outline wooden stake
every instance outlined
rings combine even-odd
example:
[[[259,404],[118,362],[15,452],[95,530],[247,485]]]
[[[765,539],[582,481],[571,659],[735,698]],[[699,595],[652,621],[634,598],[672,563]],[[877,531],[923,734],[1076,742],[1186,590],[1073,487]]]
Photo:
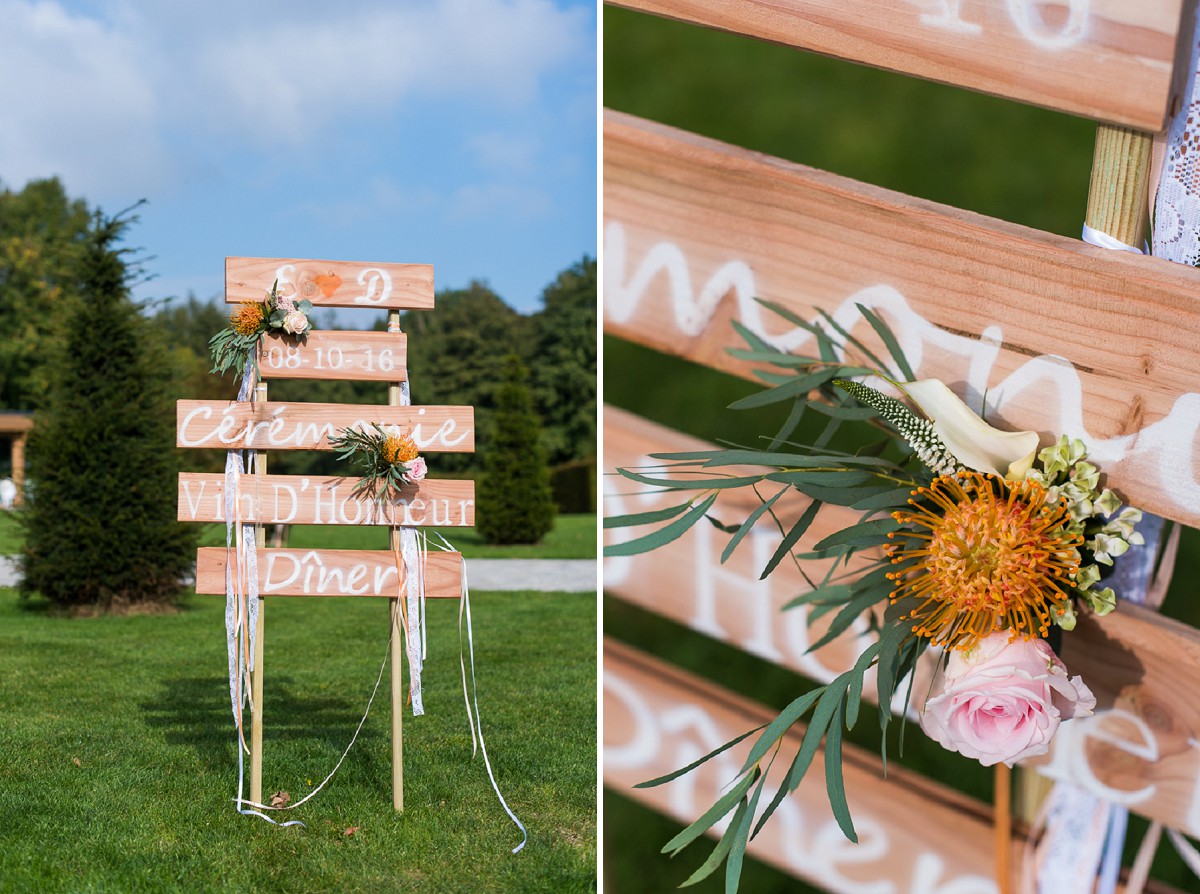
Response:
[[[403,756],[402,723],[404,705],[403,688],[403,659],[404,649],[401,612],[406,610],[404,600],[396,598],[390,600],[390,613],[391,663],[390,670],[391,692],[393,807],[398,812],[403,812]],[[397,406],[401,404],[401,383],[391,383],[388,387],[388,406]],[[388,331],[399,330],[399,310],[388,310]],[[389,532],[390,546],[394,552],[401,548],[399,531],[393,526]]]
[[[1011,878],[1011,771],[1009,766],[998,762],[995,766],[994,781],[994,830],[995,872],[999,894],[1012,894]]]
[[[253,704],[251,738],[250,773],[250,799],[257,804],[262,802],[263,710],[264,647],[265,629],[265,600],[261,595],[257,597],[258,606],[256,636],[253,644],[254,658],[254,670],[252,676],[252,696]],[[255,474],[260,476],[266,473],[266,451],[258,451],[255,455]],[[262,524],[255,524],[255,542],[258,549],[265,548],[265,530]],[[267,383],[259,382],[255,389],[254,400],[265,402],[267,398]]]
[[[1099,124],[1097,133],[1085,221],[1089,227],[1108,234],[1123,243],[1141,249],[1145,239],[1148,201],[1148,181],[1151,164],[1152,134],[1112,125]]]

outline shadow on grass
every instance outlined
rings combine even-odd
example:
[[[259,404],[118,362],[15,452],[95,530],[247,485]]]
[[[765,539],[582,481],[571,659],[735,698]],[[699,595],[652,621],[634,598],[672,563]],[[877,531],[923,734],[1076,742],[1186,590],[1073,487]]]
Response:
[[[157,699],[143,701],[139,706],[148,728],[161,730],[165,745],[189,747],[206,768],[216,771],[228,768],[236,732],[226,677],[213,675],[200,677],[180,677],[164,680]],[[264,696],[264,738],[272,744],[305,743],[305,750],[315,749],[338,755],[344,750],[360,721],[366,703],[335,695],[298,691],[294,679],[284,676],[270,676]],[[359,734],[356,747],[383,737],[380,725],[368,722]],[[386,710],[386,704],[381,708],[381,694],[376,697],[372,712]],[[248,742],[250,725],[248,714],[244,731]]]

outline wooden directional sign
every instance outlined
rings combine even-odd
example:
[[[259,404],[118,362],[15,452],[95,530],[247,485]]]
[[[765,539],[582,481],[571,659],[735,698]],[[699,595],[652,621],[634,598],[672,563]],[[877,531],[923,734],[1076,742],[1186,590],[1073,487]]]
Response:
[[[1179,40],[1184,3],[1180,0],[1008,0],[1004,2],[965,2],[961,0],[873,0],[867,3],[844,0],[745,0],[733,4],[719,0],[615,0],[625,6],[1038,105],[1153,132],[1164,129],[1168,110],[1182,88],[1183,79],[1172,76],[1178,46],[1191,46]]]
[[[259,593],[263,596],[324,596],[403,597],[402,580],[398,573],[395,554],[390,551],[265,549],[258,551]],[[460,598],[462,556],[456,552],[431,551],[427,555],[425,570],[425,595],[430,598]],[[199,549],[195,588],[198,594],[226,594],[226,559],[233,552],[221,547]]]
[[[862,304],[886,319],[920,378],[941,378],[978,407],[985,393],[997,427],[1079,436],[1102,462],[1109,486],[1134,505],[1189,525],[1200,526],[1200,367],[1194,360],[1200,337],[1200,270],[1165,260],[1109,250],[851,181],[612,112],[605,119],[605,332],[738,374],[753,375],[752,364],[728,355],[726,348],[744,346],[731,321],[796,354],[814,350],[811,333],[764,308],[758,299],[776,301],[804,322],[822,324],[821,311],[886,356],[857,307]],[[1064,308],[1087,325],[1062,326]]]
[[[386,264],[282,258],[231,258],[226,259],[226,302],[261,301],[276,282],[280,294],[298,300],[307,299],[315,306],[402,309],[432,309],[434,302],[433,267],[425,264]]]
[[[865,892],[994,894],[992,834],[986,807],[889,763],[885,777],[878,757],[846,744],[843,769],[847,794],[860,843],[846,841],[829,808],[820,749],[798,789],[782,801],[775,815],[749,843],[749,854],[836,894],[861,894]],[[678,769],[750,729],[773,720],[775,713],[617,642],[604,641],[604,740],[602,760],[605,786],[690,824],[717,800],[734,777],[752,743],[750,739],[667,785],[634,790],[633,785]],[[773,796],[791,760],[775,760],[763,797],[764,804]],[[784,757],[796,753],[804,731],[802,725],[785,734]]]
[[[345,330],[311,330],[302,343],[294,337],[273,331],[266,336],[262,344],[258,361],[261,378],[265,380],[291,378],[394,382],[406,380],[406,334],[397,333]]]
[[[471,406],[377,406],[340,404],[179,400],[177,404],[177,446],[187,448],[317,450],[330,450],[329,438],[346,428],[369,429],[373,422],[411,436],[421,452],[472,452],[474,448],[474,412]]]
[[[240,478],[240,521],[245,524],[376,525],[463,527],[475,525],[474,481],[467,480],[427,479],[417,484],[405,485],[396,501],[380,505],[372,500],[354,498],[351,493],[357,483],[358,478],[307,476],[251,475]],[[177,512],[180,522],[225,522],[225,475],[217,473],[179,473]]]

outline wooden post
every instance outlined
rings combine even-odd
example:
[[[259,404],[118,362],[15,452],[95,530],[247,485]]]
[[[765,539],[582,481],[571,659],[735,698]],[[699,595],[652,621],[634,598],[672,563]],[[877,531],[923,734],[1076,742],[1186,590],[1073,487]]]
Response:
[[[262,804],[263,710],[264,647],[265,629],[265,600],[260,594],[257,598],[258,607],[256,637],[253,644],[254,656],[254,671],[252,677],[252,694],[253,704],[251,737],[250,784],[250,799],[256,803]],[[266,451],[256,451],[255,456],[255,475],[261,476],[266,474]],[[258,549],[265,548],[265,527],[261,524],[255,524],[255,544]],[[256,402],[267,402],[267,383],[259,381],[253,397]]]
[[[28,437],[28,433],[20,433],[13,438],[11,454],[12,476],[16,491],[13,505],[19,507],[24,505],[25,491],[25,448]]]
[[[403,688],[403,661],[404,647],[401,627],[402,621],[400,613],[406,610],[405,599],[392,598],[389,606],[391,622],[390,639],[391,656],[390,677],[391,684],[392,760],[393,806],[397,812],[403,812],[403,754],[402,721],[404,705]],[[396,382],[388,384],[388,406],[397,406],[401,404],[401,384]],[[399,331],[399,310],[388,311],[388,331]],[[389,531],[390,547],[395,551],[401,548],[399,531],[393,526]]]
[[[1085,221],[1089,227],[1107,234],[1127,245],[1140,249],[1145,239],[1148,201],[1148,183],[1153,135],[1123,127],[1099,124],[1097,134]]]

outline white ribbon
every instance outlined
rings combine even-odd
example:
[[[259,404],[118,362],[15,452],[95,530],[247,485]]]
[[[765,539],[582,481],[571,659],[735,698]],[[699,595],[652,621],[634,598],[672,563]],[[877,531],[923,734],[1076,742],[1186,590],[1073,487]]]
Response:
[[[1124,243],[1107,233],[1093,228],[1084,223],[1081,236],[1082,240],[1096,246],[1113,250],[1121,250],[1141,254],[1146,252],[1142,249]]]
[[[472,738],[472,758],[477,752],[482,754],[487,774],[499,802],[509,817],[522,833],[522,841],[512,850],[513,854],[519,853],[527,843],[528,837],[526,828],[508,805],[499,789],[486,751],[478,702],[473,644],[473,633],[466,563],[463,559],[461,569],[462,590],[459,617],[460,661],[465,709]],[[436,546],[444,551],[458,552],[439,532],[433,531],[437,541]],[[466,632],[466,652],[463,648],[464,620]],[[470,683],[468,688],[467,662],[470,666]]]

